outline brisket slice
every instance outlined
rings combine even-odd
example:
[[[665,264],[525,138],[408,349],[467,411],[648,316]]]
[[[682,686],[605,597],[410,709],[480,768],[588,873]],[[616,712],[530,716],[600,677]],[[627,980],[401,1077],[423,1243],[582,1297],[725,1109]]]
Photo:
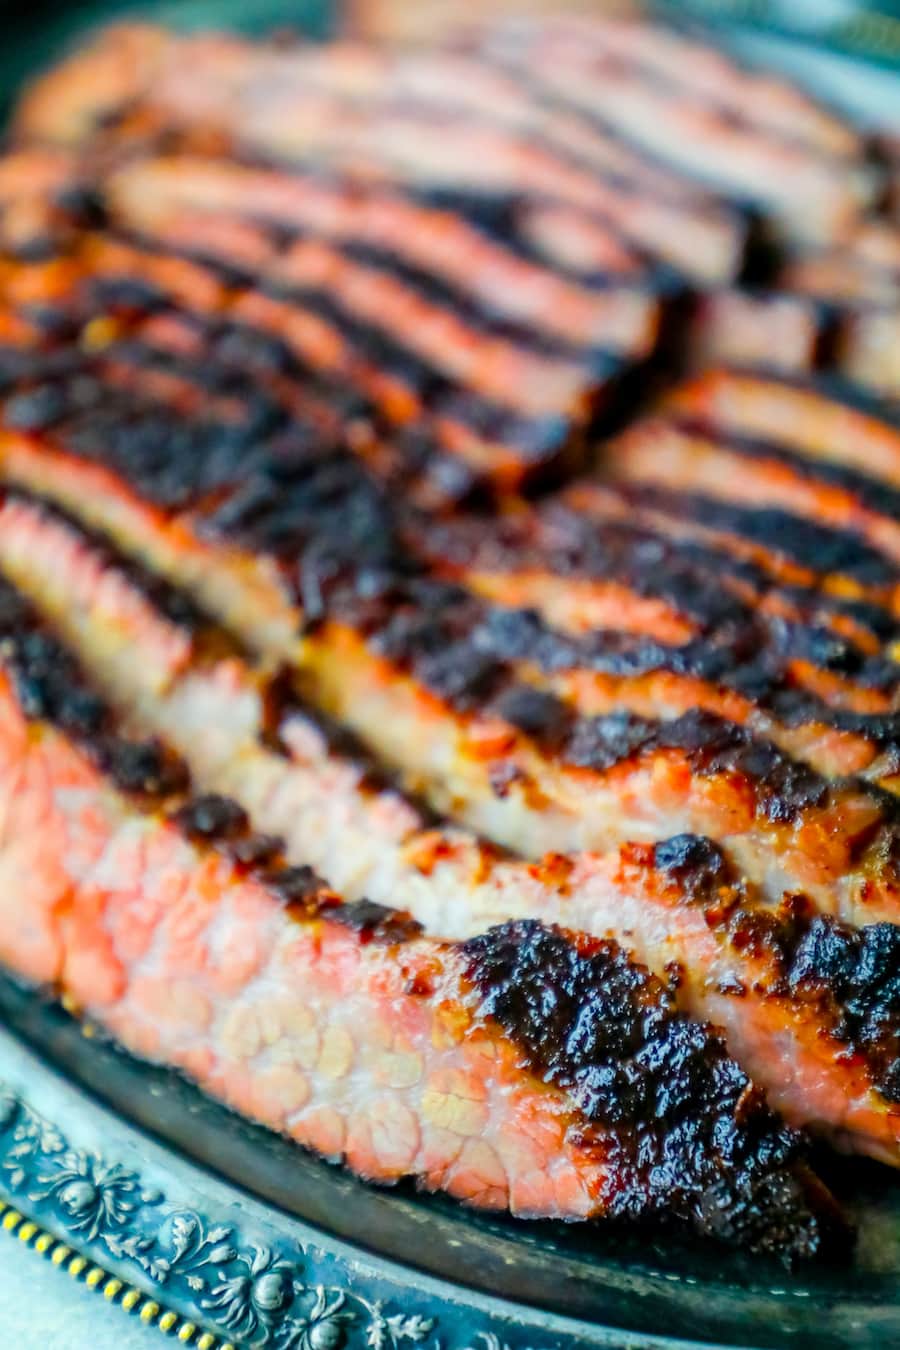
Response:
[[[520,700],[529,693],[508,661],[483,643],[466,592],[417,570],[397,541],[383,497],[354,461],[333,456],[270,475],[266,469],[201,517],[187,515],[167,525],[157,511],[127,513],[132,549],[210,599],[215,613],[271,658],[289,661],[319,707],[341,721],[442,809],[448,808],[497,841],[538,856],[547,850],[608,849],[626,840],[649,841],[688,831],[719,838],[738,865],[775,897],[787,889],[805,891],[826,912],[856,923],[895,916],[897,887],[893,804],[862,784],[830,781],[743,728],[703,711],[660,720],[619,710],[587,718],[552,696],[542,702],[540,717],[524,716]],[[13,436],[4,455],[8,472],[56,482],[59,493],[83,456],[48,457],[35,441]],[[114,468],[116,454],[128,480],[153,488],[138,467],[145,452],[132,420],[119,443],[104,436],[102,420],[89,410],[84,423],[95,441],[88,458]],[[177,455],[177,473],[203,479],[203,454],[186,462],[176,440],[150,441],[152,475],[165,483],[167,455]],[[122,496],[133,502],[133,491],[106,478],[105,502],[91,502],[90,510],[115,514]],[[281,640],[304,621],[308,627],[302,642]],[[226,551],[202,541],[215,535],[229,542]],[[283,559],[280,572],[272,573],[272,557]]]
[[[550,107],[489,63],[444,52],[430,58],[397,59],[360,46],[301,46],[285,51],[219,34],[181,39],[157,29],[121,27],[111,29],[33,86],[20,105],[14,129],[19,140],[56,143],[116,154],[179,136],[183,145],[219,146],[287,166],[310,165],[366,182],[394,183],[411,192],[451,192],[480,216],[491,202],[520,199],[555,202],[590,215],[634,245],[702,280],[723,282],[734,276],[740,265],[745,229],[739,213],[584,119]]]
[[[368,899],[405,908],[433,935],[466,939],[503,920],[535,919],[614,938],[674,987],[679,1008],[723,1027],[730,1050],[790,1120],[824,1129],[839,1143],[896,1163],[896,1072],[900,1010],[896,972],[900,929],[886,923],[854,929],[819,914],[794,895],[771,903],[734,874],[713,841],[688,835],[650,845],[627,845],[612,855],[551,855],[531,864],[508,858],[461,830],[438,826],[397,793],[374,779],[357,747],[338,742],[269,675],[250,664],[183,592],[126,559],[111,543],[45,503],[12,490],[0,510],[0,567],[23,586],[79,653],[93,676],[139,732],[163,735],[182,753],[201,788],[237,798],[259,831],[283,836],[289,861],[309,863],[349,900]]]
[[[251,834],[243,810],[224,797],[190,797],[184,767],[156,742],[129,740],[63,648],[39,626],[19,595],[7,586],[0,597],[3,644],[0,684],[0,787],[8,827],[2,858],[11,885],[4,887],[2,957],[17,972],[58,990],[135,1053],[181,1068],[214,1096],[367,1177],[389,1183],[407,1175],[479,1206],[553,1217],[670,1217],[707,1234],[793,1259],[820,1252],[841,1229],[828,1196],[798,1156],[799,1138],[781,1126],[715,1034],[679,1015],[665,987],[611,943],[528,922],[501,926],[463,945],[429,942],[407,916],[367,902],[346,905],[306,867],[284,867],[276,841]]]

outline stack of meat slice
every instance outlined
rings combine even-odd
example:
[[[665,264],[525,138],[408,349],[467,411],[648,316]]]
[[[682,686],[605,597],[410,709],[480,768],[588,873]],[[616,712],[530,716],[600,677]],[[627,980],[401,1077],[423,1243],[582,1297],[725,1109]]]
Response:
[[[817,369],[839,375],[843,379],[900,407],[900,229],[894,221],[872,217],[862,219],[850,238],[838,248],[794,249],[782,260],[768,285],[723,289],[700,298],[695,312],[690,341],[692,362],[699,367],[710,360],[749,365],[764,365],[785,374],[803,374]]]
[[[867,159],[861,137],[846,123],[783,82],[740,69],[720,53],[685,34],[631,18],[565,15],[500,21],[474,31],[469,43],[508,69],[518,70],[541,95],[584,114],[621,137],[630,150],[647,154],[667,169],[704,184],[722,200],[748,203],[765,214],[775,252],[749,270],[754,287],[713,291],[699,303],[692,331],[693,358],[768,364],[790,374],[826,367],[900,400],[900,231],[889,213],[876,213],[891,177]],[[880,154],[890,168],[890,144]]]
[[[598,447],[591,438],[615,391],[621,417],[651,356],[664,371],[659,328],[673,271],[716,284],[733,280],[745,245],[734,183],[696,185],[683,162],[534,83],[527,30],[495,53],[398,54],[345,45],[308,49],[117,28],[35,86],[22,102],[0,174],[0,792],[6,821],[0,957],[30,979],[58,987],[138,1054],[177,1065],[230,1104],[378,1181],[403,1177],[524,1216],[666,1218],[789,1260],[832,1248],[843,1225],[804,1156],[800,1126],[895,1166],[900,1160],[900,845],[896,635],[900,431],[888,421],[788,380],[720,370],[658,394],[656,409]],[[788,231],[814,209],[830,244],[842,242],[867,177],[854,138],[804,100],[783,90],[748,139],[788,145],[809,166],[771,207]],[[710,90],[726,77],[699,63]]]

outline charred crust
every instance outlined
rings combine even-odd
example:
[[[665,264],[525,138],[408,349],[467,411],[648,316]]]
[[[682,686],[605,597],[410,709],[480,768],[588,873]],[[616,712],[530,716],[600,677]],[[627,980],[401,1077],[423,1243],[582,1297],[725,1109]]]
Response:
[[[781,988],[793,998],[829,1005],[833,1010],[832,1034],[865,1060],[875,1086],[889,1103],[900,1104],[900,926],[884,922],[853,929],[827,915],[804,913],[769,917],[765,941],[777,957]]]
[[[236,650],[237,644],[218,630],[189,593],[171,583],[133,557],[121,551],[108,534],[85,524],[74,514],[55,502],[23,487],[17,486],[4,489],[3,494],[8,501],[22,503],[39,511],[49,520],[58,521],[87,544],[103,564],[124,575],[130,584],[148,599],[153,608],[171,623],[198,639],[205,645],[228,646]]]
[[[469,977],[479,993],[481,1013],[497,1021],[542,1079],[572,1094],[585,1120],[582,1147],[592,1148],[592,1127],[611,1132],[613,1143],[604,1138],[601,1147],[616,1154],[616,1180],[607,1197],[610,1213],[634,1218],[673,1213],[702,1233],[792,1260],[821,1251],[829,1243],[828,1221],[812,1213],[802,1172],[799,1135],[783,1126],[713,1031],[678,1014],[671,992],[611,941],[578,938],[535,921],[519,921],[497,927],[463,945]]]
[[[565,703],[550,693],[528,685],[512,685],[502,692],[492,706],[496,714],[527,736],[538,739],[546,745],[561,745],[570,731],[572,720],[572,713]]]
[[[570,764],[603,773],[624,761],[673,750],[685,755],[695,773],[702,775],[737,774],[753,788],[758,815],[776,823],[791,821],[804,811],[824,804],[829,794],[829,783],[806,765],[792,761],[769,742],[753,737],[743,728],[704,711],[693,711],[664,722],[651,721],[623,712],[579,721],[566,747],[566,759]]]
[[[717,444],[727,451],[751,460],[762,461],[771,460],[784,465],[806,480],[822,483],[843,489],[854,496],[866,508],[880,515],[900,516],[900,491],[880,479],[874,478],[851,466],[819,456],[806,456],[782,446],[776,442],[717,430],[714,418],[709,423],[700,417],[674,418],[677,426],[690,433],[708,433],[715,430]],[[883,421],[885,411],[882,407],[879,414]]]
[[[229,858],[239,871],[245,871],[278,900],[295,919],[302,922],[325,918],[355,932],[363,945],[375,941],[393,944],[405,942],[422,933],[422,926],[408,914],[364,899],[345,904],[310,865],[287,865],[284,858],[284,843],[280,838],[253,832],[245,809],[231,799],[217,794],[193,796],[172,814],[171,821],[184,835],[201,846],[213,846]]]
[[[14,685],[21,710],[28,720],[49,722],[70,737],[111,777],[121,791],[160,800],[182,793],[189,778],[183,762],[156,739],[135,741],[118,735],[115,716],[100,694],[93,689],[81,667],[61,642],[43,628],[33,608],[7,580],[0,580],[0,657]]]
[[[527,467],[546,463],[563,454],[571,441],[574,422],[585,418],[572,416],[533,417],[508,410],[505,406],[458,384],[389,332],[352,314],[335,296],[317,287],[304,287],[235,269],[201,250],[175,249],[175,253],[201,263],[228,283],[254,287],[260,293],[299,307],[333,326],[361,358],[375,366],[383,375],[406,387],[426,405],[431,415],[457,420],[487,440],[511,446]],[[620,364],[611,356],[597,370],[594,381],[613,374]],[[157,252],[153,240],[142,240],[142,247]],[[595,386],[586,377],[585,396]]]
[[[235,800],[216,794],[206,794],[193,797],[177,810],[173,818],[177,826],[192,839],[211,842],[230,840],[247,833],[249,821],[246,811]]]
[[[180,795],[189,788],[189,777],[187,768],[183,761],[161,742],[155,739],[147,741],[134,741],[110,735],[98,748],[97,757],[102,768],[109,773],[118,787],[123,791],[151,799],[164,800]]]
[[[268,890],[292,910],[307,917],[313,917],[330,904],[339,904],[339,900],[330,891],[321,877],[308,865],[286,866],[279,862],[261,868],[257,875]]]
[[[542,356],[589,362],[592,375],[597,381],[616,372],[616,361],[607,354],[575,342],[568,341],[554,332],[523,324],[510,319],[436,273],[424,269],[409,261],[393,250],[358,241],[347,240],[339,244],[343,256],[388,274],[417,291],[420,296],[432,303],[451,310],[464,321],[469,329],[481,335],[511,341]],[[299,237],[299,230],[291,236]]]
[[[394,910],[366,899],[343,904],[329,915],[333,921],[358,933],[363,944],[374,941],[390,944],[403,943],[411,940],[423,933],[423,927],[406,912]]]
[[[654,506],[710,529],[733,535],[781,555],[817,574],[839,574],[851,577],[861,584],[874,587],[894,585],[897,581],[898,569],[890,559],[870,546],[863,537],[853,531],[824,525],[776,507],[744,507],[719,498],[644,485],[630,494],[646,506]]]
[[[230,841],[227,850],[229,855],[238,866],[252,870],[256,870],[269,863],[283,852],[284,843],[280,837],[256,832],[250,832],[245,835]]]
[[[720,846],[708,837],[688,834],[682,834],[657,843],[653,847],[653,859],[655,867],[676,882],[684,896],[692,902],[708,904],[722,887],[731,883],[730,869]]]
[[[721,682],[762,702],[772,702],[791,686],[790,664],[798,659],[866,687],[890,691],[896,684],[898,667],[894,662],[867,654],[833,627],[834,619],[855,618],[885,642],[898,628],[889,611],[874,605],[857,605],[825,595],[814,588],[780,587],[760,568],[693,541],[673,540],[642,527],[608,520],[601,525],[553,502],[540,514],[490,521],[461,517],[444,526],[406,521],[406,535],[413,549],[457,568],[505,572],[532,568],[565,581],[570,578],[622,583],[638,597],[660,599],[696,630],[696,638],[676,646],[616,630],[575,636],[552,631],[534,614],[521,613],[516,619],[491,617],[487,632],[497,648],[551,670],[577,666],[622,676],[660,670]],[[737,595],[749,588],[761,596],[780,595],[800,616],[794,620],[771,617]],[[830,721],[828,707],[810,696],[808,707],[809,720]],[[735,584],[722,584],[723,575]]]

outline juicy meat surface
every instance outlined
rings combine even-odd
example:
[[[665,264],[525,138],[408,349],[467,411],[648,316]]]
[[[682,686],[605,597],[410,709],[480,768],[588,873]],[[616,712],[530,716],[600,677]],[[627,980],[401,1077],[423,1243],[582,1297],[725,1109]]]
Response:
[[[334,748],[305,710],[272,702],[270,678],[248,666],[184,595],[142,572],[100,538],[42,502],[13,491],[0,511],[0,567],[28,592],[78,650],[96,680],[142,732],[165,735],[185,758],[202,788],[235,796],[259,830],[283,835],[289,860],[311,863],[343,895],[403,906],[433,935],[468,937],[501,920],[535,918],[621,941],[664,980],[678,970],[676,999],[683,1010],[723,1027],[730,1049],[790,1120],[825,1130],[840,1143],[895,1163],[898,1159],[894,1082],[900,1009],[890,978],[900,929],[876,924],[855,932],[787,898],[772,904],[734,877],[716,845],[690,835],[649,846],[629,845],[610,857],[550,855],[532,864],[502,857],[461,830],[439,829],[397,793],[369,781],[364,764]],[[274,753],[268,743],[274,734],[282,748]]]
[[[0,799],[7,880],[0,959],[63,994],[135,1052],[182,1069],[227,1103],[379,1182],[410,1178],[474,1204],[544,1217],[662,1219],[790,1260],[828,1248],[841,1224],[803,1157],[798,1125],[893,1165],[900,1163],[900,427],[890,406],[808,373],[826,365],[889,392],[899,254],[896,231],[875,212],[879,178],[857,133],[811,100],[659,25],[595,17],[470,25],[440,50],[282,43],[125,25],[105,32],[30,88],[20,104],[0,167]]]
[[[720,716],[695,711],[673,718],[639,715],[621,707],[588,714],[545,690],[534,706],[505,649],[509,631],[502,624],[486,632],[482,607],[453,585],[418,571],[398,547],[386,501],[351,458],[343,466],[334,458],[299,470],[288,503],[286,479],[252,482],[205,517],[190,549],[167,560],[169,532],[151,513],[142,516],[137,550],[209,599],[215,612],[270,659],[288,661],[317,705],[345,725],[432,801],[493,838],[534,858],[548,850],[607,849],[629,840],[650,841],[685,832],[717,837],[740,867],[775,898],[786,889],[807,892],[823,911],[855,923],[896,917],[897,886],[893,809],[861,782],[834,782]],[[270,586],[263,612],[258,591],[272,573],[254,568],[253,552],[270,553],[272,537],[291,564]],[[231,570],[201,536],[224,532],[238,552]],[[41,478],[47,461],[24,440],[15,441]],[[301,642],[289,637],[303,620],[308,628]],[[186,518],[174,534],[184,538]],[[286,510],[291,526],[281,533]]]
[[[222,796],[190,797],[185,768],[157,742],[128,739],[63,648],[39,626],[15,590],[0,591],[4,667],[0,679],[0,758],[4,816],[11,828],[1,857],[6,872],[1,956],[21,974],[62,991],[135,1053],[179,1067],[224,1101],[367,1177],[387,1183],[408,1175],[475,1205],[555,1218],[668,1216],[714,1236],[792,1258],[820,1251],[840,1228],[827,1194],[799,1156],[799,1139],[779,1123],[713,1032],[679,1015],[666,987],[609,941],[593,941],[533,922],[500,926],[460,946],[428,941],[408,916],[365,901],[345,905],[308,867],[285,867],[277,840],[250,832],[245,812]]]

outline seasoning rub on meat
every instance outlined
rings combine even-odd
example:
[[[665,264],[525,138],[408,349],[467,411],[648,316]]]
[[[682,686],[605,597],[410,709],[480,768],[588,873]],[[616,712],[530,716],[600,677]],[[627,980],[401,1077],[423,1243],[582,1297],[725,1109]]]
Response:
[[[102,33],[25,92],[0,164],[0,799],[6,819],[0,960],[98,1021],[132,1052],[183,1070],[211,1094],[374,1181],[402,1179],[526,1217],[654,1219],[791,1261],[840,1249],[847,1229],[807,1161],[802,1129],[894,1166],[900,1163],[900,587],[900,430],[890,405],[811,371],[831,363],[872,389],[889,389],[889,360],[874,350],[896,316],[871,288],[897,270],[896,233],[878,212],[879,176],[858,133],[808,98],[662,26],[588,17],[468,25],[431,50],[270,42],[125,25]]]

